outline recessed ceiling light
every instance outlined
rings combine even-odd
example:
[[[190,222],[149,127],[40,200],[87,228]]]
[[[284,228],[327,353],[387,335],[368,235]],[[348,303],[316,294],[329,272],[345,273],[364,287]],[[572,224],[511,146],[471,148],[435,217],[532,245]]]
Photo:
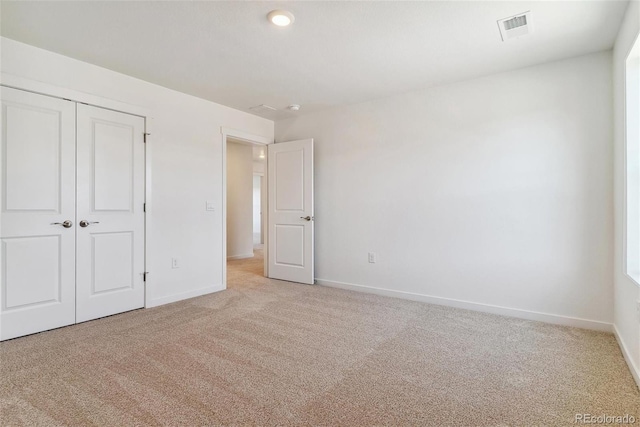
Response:
[[[300,110],[301,106],[297,104],[291,104],[293,105],[289,105],[287,108],[292,111],[296,111]]]
[[[272,10],[267,16],[268,20],[275,25],[283,27],[287,26],[293,23],[295,19],[293,14],[291,12],[283,10]]]

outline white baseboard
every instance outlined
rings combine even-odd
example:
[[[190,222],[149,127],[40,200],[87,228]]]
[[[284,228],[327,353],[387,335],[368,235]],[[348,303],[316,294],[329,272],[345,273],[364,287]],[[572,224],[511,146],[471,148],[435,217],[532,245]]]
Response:
[[[227,260],[236,260],[250,258],[254,257],[254,253],[253,252],[248,254],[235,255],[231,256],[227,256]]]
[[[615,336],[619,346],[623,354],[625,360],[638,387],[640,388],[640,370],[638,366],[636,366],[624,342],[621,337],[617,328],[615,324],[613,326]]]
[[[209,286],[189,291],[154,299],[148,301],[145,307],[149,308],[158,306],[187,299],[203,295],[220,291],[226,289],[226,285],[220,284],[218,285]]]
[[[333,281],[322,279],[316,279],[316,284],[332,287],[410,300],[476,311],[501,315],[529,320],[593,330],[608,332],[613,332],[613,325],[605,322],[524,310],[448,298],[427,295],[367,286]]]

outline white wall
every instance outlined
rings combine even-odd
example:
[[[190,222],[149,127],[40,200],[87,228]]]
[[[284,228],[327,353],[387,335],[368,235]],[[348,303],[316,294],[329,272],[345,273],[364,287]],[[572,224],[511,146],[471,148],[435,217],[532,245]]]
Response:
[[[613,319],[612,264],[613,217],[612,192],[611,53],[594,54],[276,122],[276,141],[316,138],[316,276],[320,283],[356,289],[361,285],[371,291],[561,323],[610,330]],[[377,252],[378,263],[368,264],[367,252]]]
[[[147,268],[150,273],[147,284],[147,300],[151,306],[222,289],[223,244],[222,239],[222,138],[220,127],[224,126],[267,138],[273,138],[273,122],[268,120],[152,84],[99,67],[7,39],[1,38],[1,69],[4,80],[22,78],[44,83],[149,109],[153,118],[151,139],[149,143],[151,175],[151,200],[147,217],[148,243]],[[214,212],[204,210],[206,200],[213,201],[216,208]],[[179,258],[181,268],[171,269],[171,257]]]
[[[264,162],[260,162],[254,161],[253,164],[253,172],[255,173],[264,174],[265,172],[265,164]]]
[[[253,177],[252,146],[227,141],[227,259],[233,259],[248,258],[253,256]]]
[[[636,381],[640,386],[640,315],[636,308],[637,301],[640,301],[640,289],[625,273],[624,267],[625,227],[624,181],[625,169],[624,159],[625,147],[624,109],[625,101],[625,59],[640,30],[640,3],[631,1],[617,39],[613,53],[614,105],[614,174],[615,216],[614,275],[615,312],[614,321],[617,336],[620,342],[628,362],[635,375]]]

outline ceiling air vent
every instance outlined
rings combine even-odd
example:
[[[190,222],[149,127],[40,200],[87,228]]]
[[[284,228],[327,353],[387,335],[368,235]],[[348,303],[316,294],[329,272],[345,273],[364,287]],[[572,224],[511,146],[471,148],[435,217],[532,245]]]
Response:
[[[277,108],[264,104],[259,104],[261,105],[253,106],[248,109],[254,112],[270,112],[277,111]]]
[[[533,31],[531,20],[531,13],[529,11],[503,19],[498,20],[498,24],[501,36],[503,41],[529,34]]]

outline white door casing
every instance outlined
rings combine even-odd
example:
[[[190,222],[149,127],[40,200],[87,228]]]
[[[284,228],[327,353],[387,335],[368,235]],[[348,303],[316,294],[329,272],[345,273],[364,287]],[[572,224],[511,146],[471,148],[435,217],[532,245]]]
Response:
[[[77,276],[76,303],[76,321],[81,322],[142,307],[144,306],[144,179],[145,173],[144,118],[78,103],[77,110],[77,183],[76,272]],[[82,220],[89,223],[84,228]]]
[[[307,139],[268,145],[268,207],[269,237],[268,241],[269,273],[270,278],[309,284],[314,284],[314,228],[313,167],[313,139]]]
[[[75,323],[75,103],[60,99],[3,87],[1,91],[2,105],[2,208],[0,221],[1,247],[0,339],[3,340]],[[65,221],[72,221],[68,228],[61,225]]]

